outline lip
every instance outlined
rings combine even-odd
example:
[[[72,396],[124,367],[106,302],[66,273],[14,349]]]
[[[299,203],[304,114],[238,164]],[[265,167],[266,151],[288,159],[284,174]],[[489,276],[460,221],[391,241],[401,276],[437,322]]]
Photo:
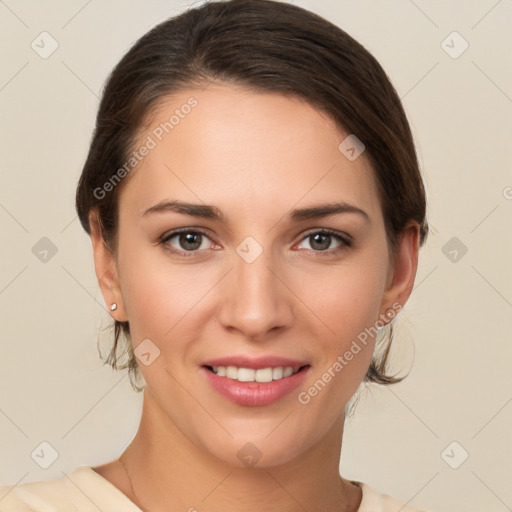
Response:
[[[211,387],[221,395],[236,404],[249,407],[261,407],[275,403],[289,394],[303,383],[311,367],[306,363],[301,363],[296,360],[271,356],[262,358],[252,359],[244,357],[234,357],[211,360],[206,363],[200,369]],[[235,366],[255,369],[280,366],[290,366],[295,369],[301,368],[295,374],[268,383],[250,382],[243,382],[225,377],[219,376],[207,368],[207,366]]]

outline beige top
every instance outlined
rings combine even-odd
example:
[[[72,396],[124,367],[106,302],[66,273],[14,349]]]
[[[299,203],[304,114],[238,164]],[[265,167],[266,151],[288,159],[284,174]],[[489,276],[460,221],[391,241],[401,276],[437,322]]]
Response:
[[[89,466],[83,465],[76,468],[65,476],[52,480],[32,482],[4,486],[0,486],[0,512],[97,512],[101,510],[105,512],[143,512],[131,500],[109,481],[97,473]],[[362,489],[362,500],[357,512],[425,512],[404,505],[388,495],[379,493],[368,485],[364,483],[355,481]]]

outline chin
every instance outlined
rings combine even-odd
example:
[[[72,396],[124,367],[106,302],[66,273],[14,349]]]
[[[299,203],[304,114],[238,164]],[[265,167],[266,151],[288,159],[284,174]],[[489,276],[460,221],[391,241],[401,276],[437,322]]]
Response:
[[[283,465],[298,457],[304,449],[304,439],[296,439],[291,435],[287,435],[285,440],[282,436],[277,435],[272,439],[265,434],[261,433],[257,436],[243,436],[220,443],[204,446],[204,450],[209,452],[213,456],[221,461],[231,467],[242,469],[267,469]],[[209,438],[207,443],[211,443],[211,438]],[[302,447],[301,451],[297,447]]]

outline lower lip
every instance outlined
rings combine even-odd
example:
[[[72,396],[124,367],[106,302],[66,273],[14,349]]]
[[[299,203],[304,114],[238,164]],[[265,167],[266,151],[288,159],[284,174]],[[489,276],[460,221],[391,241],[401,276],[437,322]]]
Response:
[[[310,367],[306,366],[296,373],[288,377],[266,383],[250,382],[243,382],[225,377],[221,377],[204,367],[201,368],[210,384],[216,391],[236,404],[255,407],[269,405],[276,402],[293,391],[303,382]]]

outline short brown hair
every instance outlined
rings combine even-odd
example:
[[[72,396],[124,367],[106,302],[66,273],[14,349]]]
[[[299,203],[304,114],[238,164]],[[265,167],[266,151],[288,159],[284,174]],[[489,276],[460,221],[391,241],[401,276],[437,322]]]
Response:
[[[147,117],[167,95],[189,87],[214,82],[228,82],[246,86],[257,92],[275,92],[300,98],[327,114],[345,131],[355,135],[363,142],[377,181],[389,245],[394,249],[409,220],[417,221],[420,231],[420,245],[424,243],[428,232],[425,192],[410,128],[398,94],[377,60],[359,43],[340,28],[319,16],[298,6],[271,0],[232,0],[209,2],[158,24],[136,42],[111,72],[103,92],[90,149],[76,190],[76,208],[83,228],[90,235],[89,212],[96,211],[104,241],[111,250],[117,250],[118,198],[123,182],[104,197],[98,197],[97,191],[122,167],[135,143],[137,133]],[[133,389],[140,390],[132,377],[141,378],[131,343],[128,322],[115,321],[113,345],[106,362],[116,369],[128,369]],[[401,381],[404,377],[386,375],[393,330],[390,324],[388,342],[371,363],[364,380],[386,385]],[[126,341],[125,350],[129,360],[122,364],[118,361],[118,341],[122,333]]]

